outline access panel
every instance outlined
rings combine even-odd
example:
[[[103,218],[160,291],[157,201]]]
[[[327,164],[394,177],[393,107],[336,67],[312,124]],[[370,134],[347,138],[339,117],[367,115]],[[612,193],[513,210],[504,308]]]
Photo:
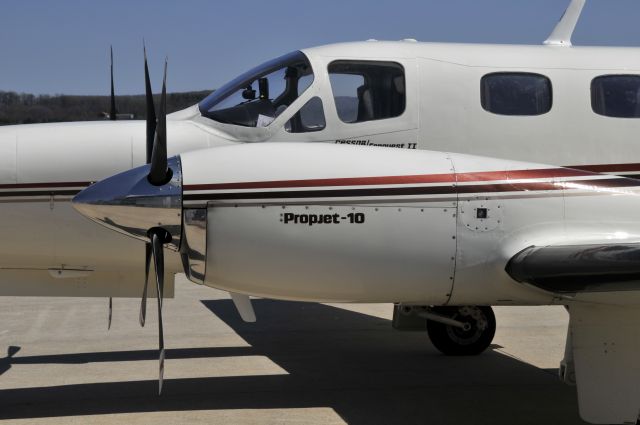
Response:
[[[316,301],[351,302],[415,302],[431,304],[441,304],[447,301],[451,290],[455,255],[455,208],[423,207],[414,205],[392,206],[344,205],[267,205],[213,206],[208,209],[207,226],[206,284],[218,288],[275,298]]]

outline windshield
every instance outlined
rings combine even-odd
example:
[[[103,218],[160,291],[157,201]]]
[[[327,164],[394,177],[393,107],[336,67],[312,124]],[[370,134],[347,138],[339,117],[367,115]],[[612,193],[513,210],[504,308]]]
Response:
[[[199,109],[203,115],[219,122],[250,127],[266,127],[308,88],[313,81],[313,72],[309,61],[302,52],[296,51],[265,63],[241,75],[212,93],[199,104]]]

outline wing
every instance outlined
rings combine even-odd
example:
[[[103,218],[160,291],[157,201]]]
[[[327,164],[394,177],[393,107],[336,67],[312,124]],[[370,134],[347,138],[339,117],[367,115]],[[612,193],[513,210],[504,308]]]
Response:
[[[640,243],[624,244],[602,244],[544,246],[529,246],[512,257],[506,267],[507,273],[516,281],[530,284],[548,291],[560,294],[586,292],[622,291],[640,290]]]
[[[571,350],[577,385],[580,414],[583,419],[591,423],[636,423],[640,409],[640,363],[637,358],[640,347],[640,309],[637,302],[629,302],[627,307],[621,299],[634,299],[640,290],[640,244],[633,243],[625,244],[602,243],[552,246],[531,246],[514,255],[507,264],[506,270],[513,279],[552,292],[564,295],[569,307],[570,318],[568,346]]]

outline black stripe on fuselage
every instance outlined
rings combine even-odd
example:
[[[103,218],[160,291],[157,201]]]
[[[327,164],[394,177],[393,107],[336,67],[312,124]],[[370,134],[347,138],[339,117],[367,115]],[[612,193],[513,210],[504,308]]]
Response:
[[[566,183],[572,183],[583,186],[588,190],[592,188],[610,188],[639,186],[638,181],[622,178],[614,178],[610,179],[601,179],[579,180],[564,182],[543,182],[509,183],[467,185],[454,185],[407,187],[376,188],[335,189],[301,190],[277,191],[243,192],[195,193],[186,193],[182,196],[185,201],[228,200],[294,198],[331,198],[395,196],[461,194],[504,192],[541,191],[551,191],[564,189]]]
[[[4,198],[9,197],[31,197],[54,196],[74,196],[82,190],[53,190],[31,191],[18,191],[4,192],[0,192],[0,197]]]

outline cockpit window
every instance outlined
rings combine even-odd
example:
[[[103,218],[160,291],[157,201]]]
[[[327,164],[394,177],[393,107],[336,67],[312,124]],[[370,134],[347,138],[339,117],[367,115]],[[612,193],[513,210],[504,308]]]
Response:
[[[212,93],[199,104],[199,109],[203,115],[219,122],[250,127],[266,127],[306,90],[313,81],[313,72],[309,61],[302,52],[296,51],[263,64],[243,74]]]
[[[336,108],[340,120],[346,123],[353,123],[397,117],[404,112],[406,102],[404,69],[400,64],[393,62],[361,61],[353,61],[339,60],[329,64],[328,70]]]
[[[307,101],[300,109],[284,126],[286,131],[292,133],[303,133],[320,131],[324,129],[326,125],[322,100],[316,96]]]

